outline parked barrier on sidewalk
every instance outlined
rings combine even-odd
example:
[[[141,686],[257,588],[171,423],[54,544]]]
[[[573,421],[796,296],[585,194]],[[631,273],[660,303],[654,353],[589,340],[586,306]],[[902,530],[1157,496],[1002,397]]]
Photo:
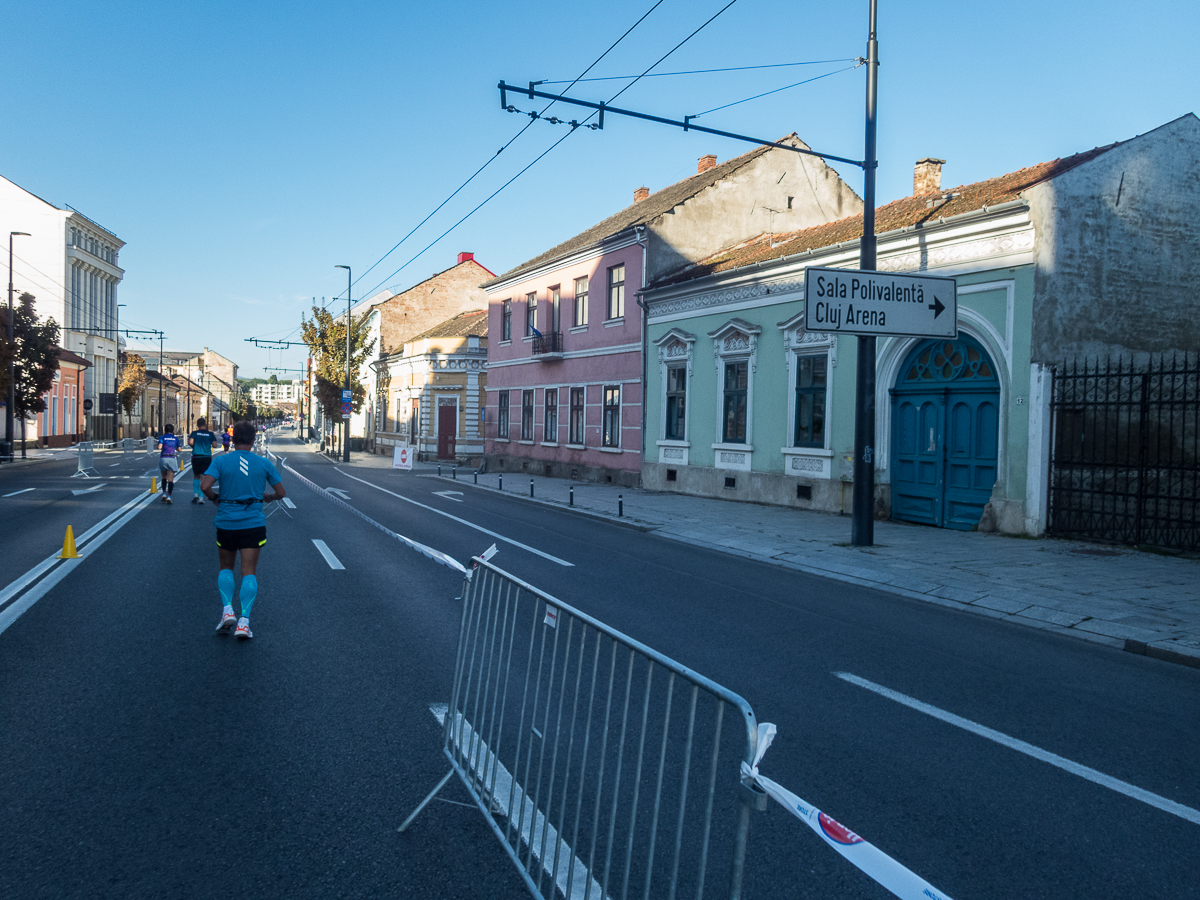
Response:
[[[726,872],[728,897],[740,897],[751,808],[765,809],[766,796],[739,767],[754,761],[758,731],[750,704],[733,692],[479,558],[467,578],[451,698],[443,720],[443,751],[452,769],[399,828],[402,832],[456,773],[536,898],[604,899],[610,897],[700,897]]]
[[[78,445],[77,472],[70,477],[100,477],[98,472],[94,469],[94,446],[92,442],[82,442]]]

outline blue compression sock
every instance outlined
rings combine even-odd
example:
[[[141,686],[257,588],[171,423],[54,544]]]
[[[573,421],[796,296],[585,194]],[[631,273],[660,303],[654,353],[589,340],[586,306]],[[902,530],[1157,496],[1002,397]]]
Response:
[[[200,495],[200,479],[195,477],[192,481],[194,496],[198,498]]]
[[[247,575],[243,577],[239,593],[239,597],[242,617],[248,618],[257,594],[257,580],[255,575]]]
[[[234,572],[230,569],[223,569],[219,571],[218,582],[218,586],[223,605],[225,607],[231,607],[234,589]]]

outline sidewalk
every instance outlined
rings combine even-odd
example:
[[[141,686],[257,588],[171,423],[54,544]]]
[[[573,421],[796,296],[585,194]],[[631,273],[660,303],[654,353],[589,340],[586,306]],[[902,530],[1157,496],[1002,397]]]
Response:
[[[464,490],[498,490],[526,501],[567,508],[572,487],[574,509],[676,540],[952,608],[1098,642],[1124,650],[1200,668],[1200,560],[1134,550],[1123,546],[1054,539],[1035,540],[876,521],[874,547],[849,547],[850,517],[598,484],[574,482],[519,473],[486,473],[475,478],[472,470],[458,469],[455,481],[450,464],[441,465],[441,478]],[[355,454],[349,467],[391,468],[391,457]],[[413,473],[437,478],[437,464],[416,463]]]

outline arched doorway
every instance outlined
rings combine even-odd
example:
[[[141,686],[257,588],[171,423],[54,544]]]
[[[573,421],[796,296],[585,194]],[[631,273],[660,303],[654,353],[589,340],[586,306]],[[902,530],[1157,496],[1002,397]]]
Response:
[[[896,385],[892,390],[892,514],[895,519],[963,530],[976,527],[996,481],[998,456],[999,380],[995,365],[978,341],[963,334],[956,340],[935,339],[917,344],[900,368]]]

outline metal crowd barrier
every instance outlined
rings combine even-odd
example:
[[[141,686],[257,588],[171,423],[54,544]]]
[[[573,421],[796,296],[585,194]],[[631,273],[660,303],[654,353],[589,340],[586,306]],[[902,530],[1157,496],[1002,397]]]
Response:
[[[754,762],[759,731],[750,705],[737,694],[479,558],[466,578],[462,619],[450,703],[443,713],[443,751],[452,769],[399,828],[403,831],[456,773],[535,897],[553,900],[557,893],[570,900],[640,897],[701,897],[726,872],[728,897],[740,898],[751,808],[765,809],[766,795],[740,767]]]
[[[77,472],[70,477],[100,477],[98,472],[94,469],[94,446],[93,442],[82,442],[78,445],[77,464]]]
[[[145,439],[145,448],[148,453],[153,453],[157,448],[157,439],[153,436],[147,436]]]

